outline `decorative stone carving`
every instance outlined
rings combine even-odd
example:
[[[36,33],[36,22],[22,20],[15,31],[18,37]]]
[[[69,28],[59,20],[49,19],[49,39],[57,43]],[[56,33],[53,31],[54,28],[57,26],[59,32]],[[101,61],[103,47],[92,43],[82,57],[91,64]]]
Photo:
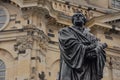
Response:
[[[28,31],[34,31],[32,30],[36,28],[35,25],[31,24],[30,24],[27,25],[23,27],[23,28],[27,30]]]
[[[38,45],[39,43],[39,48],[42,48],[42,50],[46,50],[46,46],[48,42],[49,38],[45,35],[43,31],[36,28],[34,25],[30,24],[26,26],[24,26],[24,31],[27,31],[27,35],[19,37],[16,38],[16,42],[17,41],[15,45],[14,46],[15,51],[18,51],[20,53],[25,53],[26,51],[26,49],[32,49],[33,47],[33,42],[36,41],[37,43]]]
[[[33,41],[33,40],[31,36],[24,36],[20,37],[17,37],[16,41],[18,42],[14,45],[15,51],[18,51],[20,53],[25,53],[26,51],[26,49],[32,49]]]
[[[111,56],[111,61],[110,59],[111,63],[113,69],[117,69],[120,70],[120,57],[118,56]]]
[[[36,29],[34,34],[33,39],[37,41],[39,45],[39,47],[46,51],[47,47],[47,42],[48,44],[49,39],[44,33],[43,31],[39,30]]]
[[[26,21],[29,17],[29,15],[28,14],[24,14],[23,17]]]
[[[113,80],[120,80],[120,70],[114,69],[113,70]]]

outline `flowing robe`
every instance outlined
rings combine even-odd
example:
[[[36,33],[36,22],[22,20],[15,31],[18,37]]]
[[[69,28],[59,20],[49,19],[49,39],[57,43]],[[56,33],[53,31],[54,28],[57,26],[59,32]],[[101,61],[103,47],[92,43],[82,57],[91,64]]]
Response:
[[[79,30],[73,27],[66,27],[68,28],[64,28],[59,31],[59,40],[60,54],[61,62],[60,60],[60,65],[59,80],[101,80],[101,79],[103,76],[103,70],[105,63],[106,59],[105,52],[103,49],[104,48],[99,47],[99,46],[91,50],[87,50],[87,46],[94,43],[98,43],[98,41],[96,37],[94,36],[85,28],[83,32],[82,32]],[[90,54],[95,54],[96,56],[97,57],[92,57],[95,55],[89,56],[88,55]]]

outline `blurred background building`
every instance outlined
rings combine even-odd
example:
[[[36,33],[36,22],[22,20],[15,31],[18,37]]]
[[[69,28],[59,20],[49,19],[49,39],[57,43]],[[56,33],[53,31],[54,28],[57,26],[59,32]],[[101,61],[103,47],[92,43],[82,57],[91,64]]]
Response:
[[[58,32],[60,28],[71,26],[71,17],[75,12],[79,11],[81,12],[87,17],[88,21],[86,25],[86,26],[90,28],[92,33],[98,37],[102,42],[106,42],[108,44],[108,48],[106,49],[107,53],[107,60],[106,65],[104,71],[104,76],[103,80],[120,80],[120,0],[0,0],[0,80],[57,80],[57,79],[59,72],[60,54],[58,42]]]

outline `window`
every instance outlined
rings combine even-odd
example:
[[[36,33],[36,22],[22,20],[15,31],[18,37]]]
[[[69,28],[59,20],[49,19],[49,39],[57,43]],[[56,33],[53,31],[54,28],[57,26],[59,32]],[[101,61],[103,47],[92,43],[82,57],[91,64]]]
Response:
[[[5,23],[8,23],[9,19],[8,20],[9,16],[10,15],[6,15],[8,14],[7,8],[6,10],[3,6],[0,5],[0,30],[1,30],[5,27],[6,27],[7,24]]]
[[[5,68],[6,70],[4,62],[1,60],[0,61],[0,80],[5,80]]]
[[[5,23],[7,18],[6,17],[5,12],[1,7],[0,10],[0,29]]]
[[[112,7],[120,9],[120,0],[113,0],[111,1],[112,3],[111,2]]]
[[[51,37],[55,37],[55,35],[50,33],[48,33],[48,36]]]

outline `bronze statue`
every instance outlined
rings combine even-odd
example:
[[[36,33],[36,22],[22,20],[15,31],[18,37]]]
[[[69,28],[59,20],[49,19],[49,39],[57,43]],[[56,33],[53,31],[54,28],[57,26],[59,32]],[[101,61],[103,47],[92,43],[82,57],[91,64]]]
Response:
[[[100,43],[100,40],[95,37],[94,35],[89,32],[89,29],[84,26],[86,22],[87,21],[85,16],[81,13],[77,13],[72,16],[72,21],[73,25],[72,27],[68,27],[64,28],[59,31],[59,39],[60,55],[61,60],[60,63],[60,67],[59,80],[101,80],[103,76],[103,69],[105,64],[106,58],[104,49],[108,46],[107,45],[106,43]]]

